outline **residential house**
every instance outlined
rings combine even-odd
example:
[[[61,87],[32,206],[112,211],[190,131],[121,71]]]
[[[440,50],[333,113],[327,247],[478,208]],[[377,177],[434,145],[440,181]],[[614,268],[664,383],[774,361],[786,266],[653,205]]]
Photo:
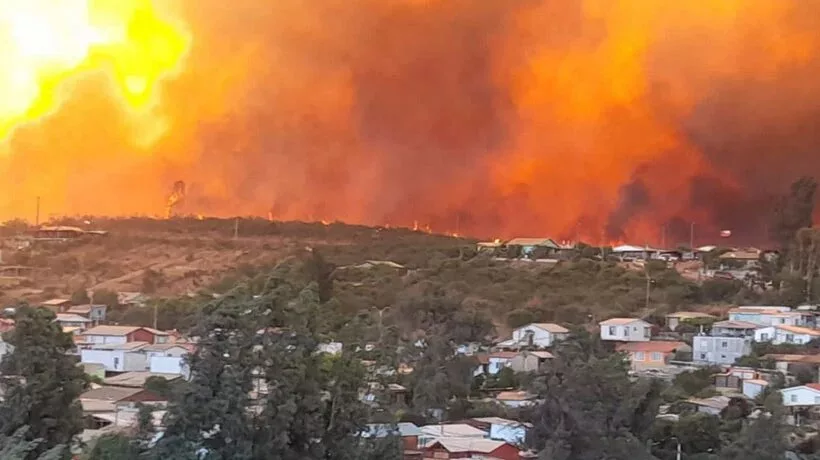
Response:
[[[144,294],[140,292],[117,292],[118,304],[122,306],[131,307],[144,307],[148,301],[148,297]]]
[[[512,334],[512,338],[496,344],[500,348],[520,348],[524,347],[541,348],[547,348],[553,346],[554,342],[560,340],[565,340],[569,333],[569,330],[559,325],[552,323],[532,323],[515,329]]]
[[[755,342],[770,342],[775,345],[786,344],[796,344],[800,345],[805,344],[820,337],[820,330],[797,326],[778,325],[760,328],[755,331]]]
[[[189,354],[189,349],[180,344],[172,343],[162,343],[160,344],[149,344],[142,348],[142,351],[145,352],[148,358],[159,357],[170,357],[179,358]]]
[[[55,298],[43,302],[39,305],[43,308],[49,309],[55,313],[62,313],[66,311],[71,305],[71,300],[66,298]]]
[[[54,321],[58,323],[64,331],[69,332],[66,330],[72,327],[71,332],[78,330],[85,330],[90,327],[92,320],[76,314],[66,313],[57,313]]]
[[[705,413],[711,415],[718,415],[729,405],[733,398],[728,396],[720,395],[708,398],[688,398],[685,402],[693,407],[696,412]]]
[[[689,321],[697,322],[715,319],[715,316],[706,313],[687,311],[680,311],[666,315],[666,324],[667,328],[673,331],[682,323]]]
[[[178,374],[153,373],[148,371],[131,371],[105,378],[103,382],[105,386],[133,388],[144,388],[146,381],[150,378],[164,378],[165,380],[172,381],[178,380],[182,377]]]
[[[658,254],[660,250],[646,246],[622,245],[620,246],[613,247],[612,254],[623,260],[649,260]]]
[[[751,399],[755,398],[769,385],[768,381],[761,379],[750,379],[742,381],[742,393],[747,397]]]
[[[484,439],[490,436],[488,432],[474,427],[468,424],[462,423],[454,423],[452,424],[443,424],[427,425],[419,427],[421,433],[418,438],[418,445],[423,448],[433,444],[436,440],[444,438],[458,438],[463,439],[467,438],[478,439]]]
[[[521,450],[517,447],[504,441],[499,441],[488,439],[462,438],[441,438],[423,449],[423,459],[482,459],[505,460],[519,460]]]
[[[104,344],[134,342],[144,342],[152,344],[159,344],[168,342],[168,334],[164,332],[158,331],[150,328],[134,326],[97,326],[82,333],[81,335],[85,342],[92,345],[99,344]]]
[[[518,352],[510,351],[496,351],[498,352],[493,352],[488,355],[488,359],[487,372],[492,375],[496,374],[506,367],[510,367],[512,361],[518,354]]]
[[[770,354],[763,356],[763,360],[772,361],[775,363],[775,369],[785,374],[792,372],[793,373],[795,368],[808,366],[814,368],[820,368],[820,354],[809,355],[793,354]]]
[[[510,408],[515,408],[531,406],[536,403],[536,396],[526,391],[504,391],[496,394],[496,401]]]
[[[788,407],[805,406],[820,406],[820,383],[809,383],[809,384],[787,388],[780,390],[783,397],[783,404]]]
[[[143,342],[128,342],[124,343],[111,343],[95,344],[90,348],[80,349],[81,363],[98,363],[104,365],[106,372],[121,372],[144,371],[148,369],[148,360],[146,354],[141,350],[149,343]]]
[[[554,358],[552,354],[546,351],[532,351],[524,350],[520,352],[510,360],[509,367],[515,372],[535,372],[541,370],[546,362]]]
[[[739,321],[722,321],[713,324],[711,335],[698,335],[693,338],[693,362],[700,364],[731,365],[740,357],[750,354],[756,324]]]
[[[752,323],[761,326],[768,326],[780,324],[795,325],[802,325],[801,319],[804,315],[798,312],[791,312],[790,307],[780,306],[744,306],[735,308],[729,310],[729,321],[740,321]]]
[[[521,257],[532,258],[543,258],[560,250],[560,246],[554,241],[548,238],[515,238],[506,243],[508,250],[512,249],[514,253],[518,253]]]
[[[741,269],[753,269],[759,267],[760,251],[753,248],[744,250],[733,250],[723,254],[718,257],[722,268]]]
[[[109,414],[118,417],[128,413],[132,413],[137,411],[137,404],[142,403],[162,407],[167,403],[167,398],[161,396],[151,391],[140,388],[132,388],[103,386],[98,388],[90,390],[80,395],[80,401],[82,406],[83,412],[86,416],[102,414]]]
[[[408,453],[417,451],[419,447],[419,438],[423,433],[419,427],[412,423],[400,422],[395,425],[383,424],[368,424],[366,430],[362,435],[364,438],[383,438],[392,435],[399,436],[402,442],[402,446],[406,456]]]
[[[691,352],[691,347],[684,342],[674,341],[651,341],[647,342],[634,342],[619,344],[615,350],[627,353],[632,369],[637,371],[652,368],[665,367],[671,359],[673,359],[676,352]]]
[[[599,323],[601,340],[631,342],[642,342],[651,340],[651,325],[645,321],[635,318],[612,318]]]
[[[514,445],[524,445],[526,441],[528,432],[532,427],[530,423],[516,421],[498,417],[480,417],[467,420],[464,422],[481,430],[488,432],[490,439],[504,441]]]
[[[89,319],[94,322],[97,323],[105,321],[106,316],[107,306],[103,304],[89,304],[87,305],[82,305],[72,306],[66,310],[66,313],[79,315]]]

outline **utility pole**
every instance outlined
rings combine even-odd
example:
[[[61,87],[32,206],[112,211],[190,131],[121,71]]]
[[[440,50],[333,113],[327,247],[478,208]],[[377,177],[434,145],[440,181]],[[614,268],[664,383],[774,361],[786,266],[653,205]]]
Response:
[[[40,208],[40,196],[36,196],[36,209],[35,222],[35,226],[39,226]]]
[[[153,326],[152,326],[154,330],[157,330],[158,312],[158,303],[155,301],[153,301],[153,320],[152,322]]]
[[[691,222],[690,227],[690,250],[694,251],[694,236],[695,222]]]

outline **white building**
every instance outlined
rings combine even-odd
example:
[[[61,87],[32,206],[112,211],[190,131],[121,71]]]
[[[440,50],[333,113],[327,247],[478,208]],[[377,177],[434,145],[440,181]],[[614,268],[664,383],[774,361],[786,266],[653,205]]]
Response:
[[[742,393],[749,398],[753,399],[757,397],[769,384],[766,380],[756,379],[747,379],[742,381]]]
[[[776,326],[763,327],[755,330],[755,342],[770,342],[775,345],[786,344],[806,344],[812,340],[820,338],[820,330],[797,326],[778,325]]]
[[[64,330],[71,327],[71,330],[86,330],[93,322],[92,320],[76,314],[68,313],[57,313],[54,321],[60,325]]]
[[[148,362],[146,354],[140,349],[149,344],[143,342],[130,342],[119,344],[98,344],[89,349],[81,349],[81,362],[85,364],[91,363],[102,364],[107,372],[119,372],[144,371],[148,369]]]
[[[753,323],[759,326],[768,326],[781,325],[802,326],[806,325],[812,318],[813,314],[809,312],[792,311],[790,307],[782,306],[743,306],[729,310],[729,321],[741,321]]]
[[[422,434],[419,435],[418,442],[419,447],[422,448],[432,444],[438,439],[443,438],[463,438],[484,439],[488,437],[489,433],[474,427],[467,424],[442,424],[440,425],[427,425],[419,427]]]
[[[616,341],[635,342],[649,341],[651,338],[651,325],[644,320],[633,318],[612,318],[599,323],[600,329],[600,336],[602,340]]]
[[[810,383],[808,384],[784,389],[780,391],[783,397],[783,404],[788,407],[801,406],[820,406],[820,383]]]
[[[552,346],[555,341],[566,339],[569,333],[568,329],[553,323],[534,323],[514,329],[511,339],[498,343],[497,346],[501,348],[509,348],[530,347],[547,348]]]

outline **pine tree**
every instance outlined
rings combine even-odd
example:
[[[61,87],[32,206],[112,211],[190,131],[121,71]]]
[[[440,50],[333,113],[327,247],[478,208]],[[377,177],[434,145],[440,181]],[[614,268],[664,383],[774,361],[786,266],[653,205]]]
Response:
[[[780,393],[775,392],[766,400],[765,405],[770,413],[763,413],[755,420],[749,420],[735,441],[721,451],[721,458],[727,460],[783,460],[787,447],[785,433],[785,426],[782,419],[784,412]]]
[[[15,329],[7,333],[5,340],[13,347],[13,351],[0,363],[0,371],[5,378],[0,383],[6,397],[0,405],[0,433],[10,437],[23,427],[28,427],[25,433],[28,440],[41,440],[31,455],[38,455],[56,446],[70,444],[73,437],[83,430],[82,410],[78,398],[86,386],[83,370],[77,365],[77,357],[70,354],[75,347],[71,336],[63,332],[58,324],[54,322],[55,314],[49,310],[24,307],[18,310]]]

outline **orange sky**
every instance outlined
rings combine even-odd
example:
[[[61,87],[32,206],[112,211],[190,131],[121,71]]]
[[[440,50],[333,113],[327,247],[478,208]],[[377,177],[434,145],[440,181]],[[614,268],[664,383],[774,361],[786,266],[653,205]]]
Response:
[[[227,2],[215,0],[5,0],[0,7],[0,59],[9,64],[0,69],[0,171],[9,191],[0,200],[0,218],[33,217],[35,196],[42,197],[43,214],[163,215],[174,181],[184,180],[187,196],[179,211],[215,215],[251,214],[286,219],[322,219],[411,226],[416,220],[437,230],[488,236],[547,236],[604,241],[658,241],[665,225],[669,240],[688,240],[689,223],[695,221],[705,237],[727,227],[739,238],[762,238],[770,199],[801,174],[820,174],[820,135],[814,128],[818,110],[818,0],[718,0],[707,2],[607,1],[603,0],[495,2],[464,0],[327,0],[315,3],[296,0]]]

